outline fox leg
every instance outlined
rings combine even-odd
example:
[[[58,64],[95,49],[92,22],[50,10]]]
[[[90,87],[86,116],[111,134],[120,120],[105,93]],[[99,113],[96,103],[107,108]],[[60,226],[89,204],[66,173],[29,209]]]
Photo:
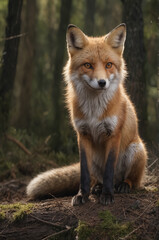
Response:
[[[131,143],[129,147],[126,154],[127,157],[124,158],[124,164],[126,167],[123,181],[119,182],[115,187],[117,192],[122,193],[129,193],[131,188],[137,188],[141,186],[142,179],[145,171],[147,156],[146,150],[142,142],[138,142],[140,143]]]
[[[107,157],[107,161],[106,161],[104,173],[103,178],[103,183],[102,192],[100,196],[100,203],[104,205],[106,205],[114,201],[114,192],[113,188],[114,170],[118,156],[119,152],[120,138],[120,136],[117,137],[119,138],[111,139],[110,145],[109,143],[106,149],[107,154],[108,153],[106,157]]]
[[[104,205],[106,205],[112,202],[113,202],[114,198],[113,193],[113,184],[114,170],[115,154],[113,151],[111,151],[108,156],[105,168],[103,179],[103,183],[102,192],[100,196],[100,203]]]
[[[72,200],[72,204],[73,206],[78,205],[84,203],[88,201],[88,199],[90,192],[90,176],[88,168],[86,152],[84,147],[80,142],[79,146],[80,164],[81,179],[80,180],[80,186],[78,194],[73,197]]]

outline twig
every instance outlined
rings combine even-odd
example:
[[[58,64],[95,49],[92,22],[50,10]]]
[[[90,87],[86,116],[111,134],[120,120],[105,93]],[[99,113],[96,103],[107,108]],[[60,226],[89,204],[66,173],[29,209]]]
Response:
[[[11,136],[7,135],[6,134],[6,138],[11,141],[17,144],[19,148],[20,148],[28,155],[32,155],[32,153],[23,145],[25,144],[23,144],[18,140]]]
[[[5,239],[6,239],[6,235],[2,235],[0,232],[0,236]]]
[[[13,39],[22,37],[26,35],[28,33],[24,33],[17,35],[8,37],[6,38],[1,38],[0,41],[8,40],[12,40]]]
[[[154,205],[154,201],[152,204],[148,205],[140,215],[134,220],[133,221],[133,222],[137,222],[135,221],[137,220],[150,208]]]
[[[42,239],[43,240],[47,240],[52,237],[56,236],[62,233],[64,233],[70,230],[72,228],[68,228],[63,230],[62,230],[56,233],[50,235]]]
[[[124,240],[128,239],[131,235],[144,225],[145,224],[141,224],[140,226],[132,231],[124,237],[120,237],[119,240]]]
[[[78,216],[70,209],[64,206],[64,204],[59,201],[54,195],[50,194],[50,196],[52,196],[58,204],[58,205],[61,204],[62,204],[63,207],[67,210],[68,210],[79,220]]]
[[[157,158],[156,157],[155,161],[152,162],[148,167],[148,169],[154,165],[159,159]]]
[[[2,236],[2,237],[6,235],[3,235],[4,231],[8,228],[9,224],[10,223],[7,223],[2,230],[1,232],[0,230],[0,236]]]
[[[61,229],[62,228],[63,228],[65,227],[57,224],[55,224],[53,223],[39,218],[31,214],[30,215],[30,216],[39,221],[46,224],[51,225],[55,227],[57,227]]]
[[[123,211],[125,219],[126,219],[125,207],[124,209],[123,207]]]

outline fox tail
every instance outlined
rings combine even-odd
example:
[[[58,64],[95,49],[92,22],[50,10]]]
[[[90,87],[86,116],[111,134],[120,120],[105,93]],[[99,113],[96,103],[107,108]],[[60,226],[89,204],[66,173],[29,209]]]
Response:
[[[26,191],[27,195],[30,199],[34,199],[43,198],[46,196],[64,196],[73,194],[77,193],[78,189],[79,189],[80,177],[80,164],[78,163],[72,165],[60,168],[56,168],[45,172],[40,174],[31,180],[27,187]]]

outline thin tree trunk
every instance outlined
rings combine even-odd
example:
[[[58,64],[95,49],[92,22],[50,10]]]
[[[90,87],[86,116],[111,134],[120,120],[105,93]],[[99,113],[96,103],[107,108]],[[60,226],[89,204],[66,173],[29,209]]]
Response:
[[[127,66],[129,75],[126,84],[127,88],[132,100],[135,104],[138,115],[139,121],[139,129],[142,136],[146,139],[147,117],[147,100],[146,83],[145,70],[144,72],[145,62],[145,50],[144,46],[143,27],[142,1],[143,0],[122,0],[123,6],[123,22],[125,22],[127,26],[127,37],[124,56]]]
[[[56,36],[54,27],[55,23],[54,24],[55,20],[54,18],[55,12],[55,4],[52,0],[48,0],[47,3],[47,11],[48,27],[48,46],[49,54],[50,66],[50,70],[52,74],[53,77],[53,71],[54,73],[53,65],[52,67],[54,61],[55,55],[55,48],[52,46],[55,46],[55,38]]]
[[[59,151],[61,147],[62,139],[62,131],[63,133],[62,124],[62,113],[64,108],[63,105],[65,104],[61,104],[62,95],[61,92],[61,87],[62,71],[63,67],[65,50],[66,46],[66,30],[69,23],[70,17],[71,12],[72,0],[63,0],[61,2],[60,17],[60,21],[58,30],[57,34],[56,45],[51,47],[56,48],[54,65],[53,84],[53,94],[52,92],[53,106],[54,117],[53,126],[53,139],[52,143],[54,151]]]
[[[2,64],[1,72],[0,87],[0,135],[3,136],[6,132],[8,128],[9,121],[9,117],[10,105],[12,94],[15,76],[16,71],[17,59],[19,43],[20,39],[18,36],[20,34],[21,18],[21,12],[23,0],[9,0],[8,5],[8,12],[6,30],[6,39],[3,53]],[[13,37],[15,38],[10,39],[8,38]]]
[[[156,114],[157,122],[159,123],[159,77],[157,80],[157,97],[156,110]],[[158,123],[157,126],[157,142],[159,145],[159,125]],[[159,60],[159,55],[158,58]]]
[[[85,20],[85,33],[86,31],[87,35],[91,35],[89,36],[93,35],[94,31],[95,16],[95,12],[96,0],[86,0],[86,5]]]
[[[21,128],[24,128],[29,129],[30,125],[31,115],[31,97],[32,83],[34,66],[35,38],[35,27],[36,5],[36,0],[28,0],[23,4],[22,17],[23,21],[22,26],[22,32],[26,33],[25,37],[22,40],[20,44],[18,59],[18,63],[17,67],[16,78],[15,91],[19,92],[19,96],[16,97],[16,101],[17,109],[16,116],[13,116],[15,125]],[[20,88],[19,91],[17,91],[17,88]]]

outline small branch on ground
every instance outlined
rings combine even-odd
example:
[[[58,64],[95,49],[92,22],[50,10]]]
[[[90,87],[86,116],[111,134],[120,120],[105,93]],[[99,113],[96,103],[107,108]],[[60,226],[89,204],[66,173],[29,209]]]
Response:
[[[62,229],[60,228],[64,228],[66,227],[56,224],[53,223],[39,218],[31,214],[30,215],[30,216],[39,221],[46,224],[51,225],[54,227],[58,228]]]
[[[66,207],[67,206],[63,206],[65,205],[54,196],[55,195],[50,194],[50,196],[52,196],[58,204],[59,208],[61,207],[61,203],[63,207],[67,210],[71,212],[76,218],[77,219],[79,220],[79,218],[71,209]]]
[[[124,237],[118,239],[121,240],[125,240],[129,239],[130,236],[139,229],[145,225],[143,224],[142,224],[137,228],[135,229]]]
[[[150,169],[159,159],[157,158],[146,168]]]
[[[6,139],[13,142],[17,144],[19,148],[23,150],[27,155],[32,155],[32,153],[23,145],[25,144],[23,144],[18,140],[11,136],[7,135],[6,134]]]
[[[149,209],[154,205],[154,201],[151,205],[150,203],[139,216],[132,221],[135,222],[140,218],[141,218],[142,215]]]
[[[43,240],[47,240],[55,236],[57,236],[63,233],[70,231],[71,227],[69,228],[68,226],[68,228],[56,233],[50,235],[42,239]]]

